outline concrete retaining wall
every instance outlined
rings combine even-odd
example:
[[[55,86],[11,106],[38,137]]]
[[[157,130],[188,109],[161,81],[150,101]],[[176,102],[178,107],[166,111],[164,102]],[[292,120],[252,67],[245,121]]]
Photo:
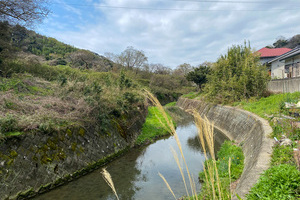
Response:
[[[214,105],[197,100],[193,100],[184,98],[180,98],[177,103],[178,106],[186,110],[191,109],[198,111],[202,117],[205,116],[214,123],[215,127],[221,131],[231,139],[239,143],[242,147],[245,157],[245,165],[244,170],[238,184],[235,192],[243,199],[250,189],[257,181],[261,173],[269,167],[269,162],[271,157],[273,141],[267,136],[272,132],[272,130],[267,121],[249,112],[235,108],[226,106]]]
[[[300,91],[300,77],[296,77],[298,78],[281,79],[275,80],[270,81],[268,85],[268,90],[272,92],[279,93],[291,93]]]
[[[109,129],[105,132],[99,131],[99,128],[91,126],[93,128],[70,127],[60,131],[49,134],[44,133],[26,134],[19,136],[8,138],[4,141],[0,141],[0,199],[25,199],[38,193],[42,193],[79,177],[95,169],[104,164],[127,149],[133,144],[139,134],[147,113],[146,108],[144,108],[131,114],[125,119],[112,121]]]

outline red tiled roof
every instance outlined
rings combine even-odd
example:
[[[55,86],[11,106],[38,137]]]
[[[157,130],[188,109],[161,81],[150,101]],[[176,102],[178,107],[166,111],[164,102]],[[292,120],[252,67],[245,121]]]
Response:
[[[261,49],[256,52],[260,53],[260,57],[274,57],[279,56],[290,51],[292,49],[286,48],[276,48],[272,49],[264,47],[264,48]]]

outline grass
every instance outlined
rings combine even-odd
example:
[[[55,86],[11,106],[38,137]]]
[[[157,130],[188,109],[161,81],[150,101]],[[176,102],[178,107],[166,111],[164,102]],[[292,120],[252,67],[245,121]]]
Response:
[[[283,111],[282,109],[284,104],[282,103],[287,102],[295,102],[300,99],[300,92],[295,92],[295,93],[275,94],[272,95],[268,97],[262,98],[258,100],[251,100],[247,101],[237,102],[232,105],[237,106],[238,106],[242,108],[258,115],[264,118],[267,118],[265,114],[269,115],[274,114],[278,114]]]
[[[121,123],[130,113],[139,112],[144,106],[144,98],[141,94],[140,87],[127,77],[125,73],[120,75],[108,72],[96,72],[89,70],[80,70],[71,68],[67,66],[49,66],[36,63],[25,63],[18,61],[13,61],[7,64],[7,69],[2,70],[8,76],[0,79],[0,130],[5,137],[5,132],[22,132],[26,133],[39,131],[45,133],[53,131],[58,131],[65,127],[74,125],[87,127],[91,124],[101,127],[99,132],[106,133],[110,128],[112,119]]]
[[[176,106],[176,100],[175,102],[171,102],[165,105],[165,107],[171,107]]]
[[[259,181],[250,191],[246,199],[298,199],[300,196],[300,191],[299,172],[296,168],[296,162],[293,154],[294,148],[298,148],[300,151],[300,147],[293,143],[292,145],[286,146],[282,146],[278,144],[274,145],[271,160],[271,167],[260,177]],[[233,104],[254,113],[266,119],[268,119],[273,129],[271,137],[275,137],[279,140],[287,137],[293,141],[300,140],[300,129],[294,126],[292,122],[299,121],[299,117],[294,119],[290,118],[282,117],[284,115],[288,115],[291,110],[285,109],[285,102],[292,103],[297,103],[300,99],[300,92],[294,92],[296,93],[274,94],[268,97],[246,102],[247,101],[238,102]]]
[[[271,166],[274,166],[282,164],[286,164],[295,165],[295,161],[293,155],[293,147],[291,146],[283,146],[285,145],[279,146],[281,145],[277,144],[273,147],[273,153],[271,161]]]
[[[216,162],[216,166],[218,171],[219,177],[222,187],[222,194],[228,194],[224,196],[223,199],[228,199],[228,197],[231,197],[230,192],[230,186],[231,182],[237,180],[241,175],[243,171],[244,165],[244,156],[241,147],[236,146],[232,141],[226,141],[222,144],[221,148],[217,154],[218,158]],[[202,189],[199,195],[199,199],[208,199],[212,195],[210,187],[212,181],[208,178],[207,182],[205,171],[199,172],[199,178],[202,183]],[[210,159],[205,161],[204,165],[207,169],[209,164],[211,165],[214,160]],[[218,180],[214,180],[215,183]]]
[[[21,132],[9,132],[5,133],[5,136],[18,136],[24,134]]]
[[[300,198],[300,171],[294,166],[286,164],[282,164],[270,168],[264,172],[260,178],[258,183],[253,187],[247,196],[247,200],[269,199],[292,200]]]
[[[190,92],[190,93],[183,95],[182,96],[182,97],[192,99],[194,99],[200,95],[200,93],[196,92]]]
[[[238,179],[241,175],[243,171],[244,165],[244,156],[241,147],[237,146],[231,141],[225,141],[222,145],[220,149],[217,154],[218,159],[217,160],[217,164],[219,172],[220,177],[224,178],[228,178],[228,167],[229,159],[231,159],[231,169],[230,167],[231,175],[231,179],[234,181]],[[203,172],[199,172],[199,177],[202,181],[206,179]],[[211,162],[211,160],[207,160],[206,162]]]
[[[136,141],[136,145],[140,145],[148,141],[151,141],[158,137],[169,135],[171,130],[167,127],[167,122],[164,118],[163,114],[159,109],[158,107],[152,106],[153,107],[148,107],[148,114],[142,128],[142,132],[138,137]],[[167,114],[169,120],[171,120],[171,116]]]

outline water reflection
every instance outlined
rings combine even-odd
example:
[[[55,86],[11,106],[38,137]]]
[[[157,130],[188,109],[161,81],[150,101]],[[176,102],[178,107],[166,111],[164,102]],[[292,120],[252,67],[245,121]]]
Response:
[[[220,130],[214,129],[214,142],[215,146],[214,147],[215,155],[218,152],[223,142],[224,141],[229,139],[219,131]],[[201,151],[201,153],[204,153],[203,147],[200,145],[200,141],[198,135],[194,136],[196,137],[192,137],[187,140],[187,144],[189,147],[191,151],[197,151],[195,152]],[[206,146],[206,150],[208,151],[208,146]]]
[[[107,166],[107,170],[110,172],[120,199],[127,200],[135,199],[152,200],[159,200],[174,199],[162,180],[158,175],[159,172],[164,175],[178,198],[186,193],[180,173],[172,154],[170,150],[170,145],[179,153],[174,137],[170,137],[158,141],[155,143],[143,148],[133,149],[128,153],[122,157],[114,161]],[[52,199],[61,200],[70,199],[75,200],[96,199],[111,200],[115,198],[111,190],[102,178],[99,170],[97,170],[77,180],[56,189],[48,193],[35,198],[37,200],[48,200]],[[197,180],[198,173],[202,170],[202,164],[205,158],[202,153],[197,137],[197,129],[192,121],[176,128],[182,147],[190,171]],[[196,188],[200,188],[199,182]],[[181,158],[181,164],[183,167],[183,162]]]

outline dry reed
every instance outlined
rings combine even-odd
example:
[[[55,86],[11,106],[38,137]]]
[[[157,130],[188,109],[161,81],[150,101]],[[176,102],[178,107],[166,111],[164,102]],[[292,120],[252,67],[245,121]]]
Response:
[[[159,176],[162,178],[166,185],[169,190],[172,194],[175,199],[176,200],[177,199],[174,193],[169,184],[162,174],[160,173],[159,172]]]
[[[212,195],[212,199],[215,200],[220,199],[218,200],[226,199],[226,194],[222,194],[222,188],[221,183],[218,172],[216,161],[216,157],[214,151],[214,127],[212,123],[206,118],[202,118],[198,112],[192,111],[195,121],[196,126],[198,130],[198,134],[201,146],[202,146],[205,158],[208,160],[208,155],[210,155],[212,161],[207,163],[203,168],[206,183],[209,184],[210,191]],[[184,184],[186,191],[187,196],[193,199],[198,200],[196,185],[193,177],[190,173],[183,152],[181,144],[172,121],[167,115],[164,109],[161,105],[159,101],[149,92],[145,90],[145,95],[151,102],[155,106],[159,109],[167,125],[166,126],[158,116],[160,122],[165,129],[168,130],[175,140],[179,149],[181,157],[184,161],[185,169],[189,179],[189,184],[192,196],[189,195],[189,191],[184,175],[183,169],[179,162],[179,158],[175,150],[171,148],[173,155],[181,174]],[[109,181],[105,179],[108,184],[112,189],[117,197],[116,191],[114,188],[110,175],[108,177],[108,173],[105,169],[105,173]],[[159,173],[159,175],[163,180],[175,199],[176,197],[171,187],[163,175]],[[229,159],[229,180],[231,176],[230,168],[231,166],[231,159]],[[230,193],[227,197],[227,199],[231,199]],[[217,187],[215,189],[215,183]]]
[[[118,200],[119,200],[119,198],[117,194],[116,189],[115,189],[113,181],[110,174],[109,173],[105,168],[103,168],[101,173],[103,178],[112,190]]]

